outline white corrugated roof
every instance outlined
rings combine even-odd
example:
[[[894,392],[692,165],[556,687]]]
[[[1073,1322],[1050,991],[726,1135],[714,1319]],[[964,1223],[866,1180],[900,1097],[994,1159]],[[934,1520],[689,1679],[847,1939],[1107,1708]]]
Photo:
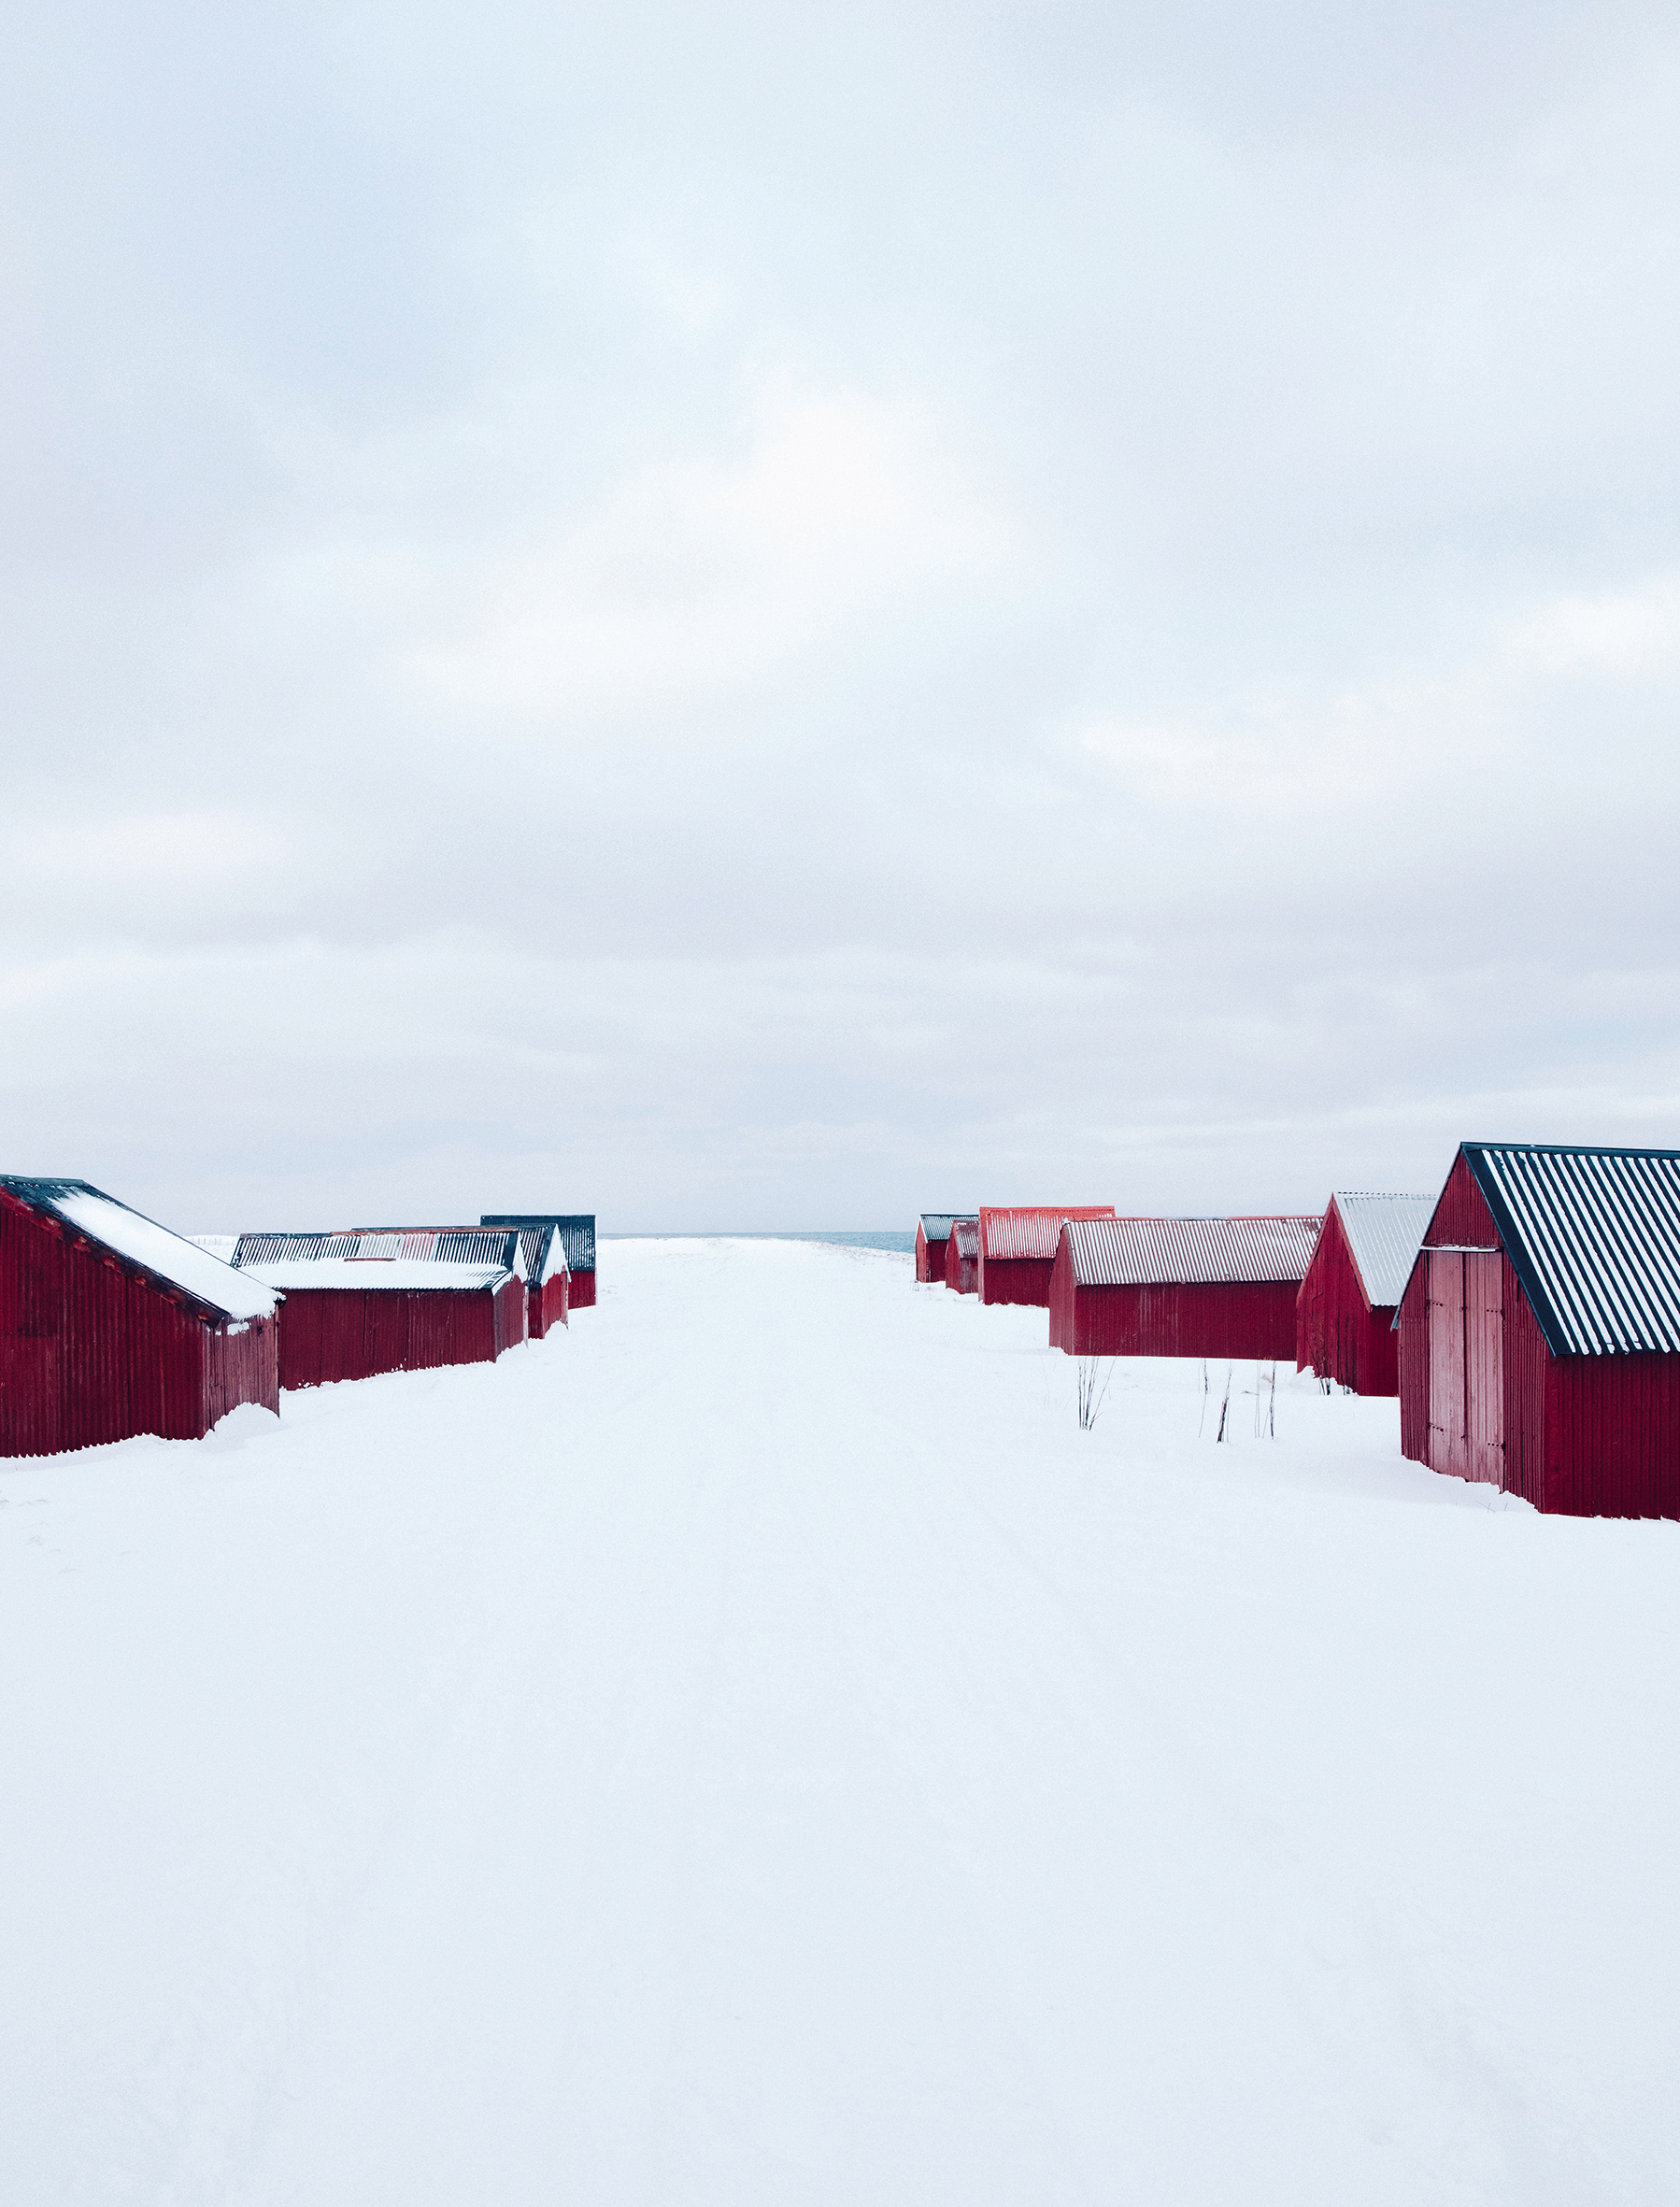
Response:
[[[528,1277],[520,1229],[447,1228],[352,1229],[330,1232],[248,1232],[239,1235],[233,1260],[241,1270],[292,1263],[348,1259],[466,1263],[498,1271],[513,1270]]]
[[[960,1260],[973,1260],[978,1256],[978,1219],[960,1217],[953,1218],[951,1238],[955,1239]]]
[[[1282,1216],[1214,1218],[1128,1217],[1068,1221],[1066,1228],[1076,1281],[1081,1286],[1299,1282],[1310,1260],[1322,1221],[1317,1217]]]
[[[1113,1205],[1074,1205],[1066,1206],[983,1206],[978,1214],[986,1258],[1001,1260],[1053,1260],[1059,1247],[1061,1224],[1066,1219],[1114,1217]]]
[[[1336,1190],[1332,1197],[1369,1303],[1374,1307],[1391,1307],[1399,1303],[1438,1198],[1424,1195]]]
[[[160,1279],[178,1287],[202,1303],[240,1321],[271,1315],[276,1307],[273,1294],[259,1287],[241,1285],[246,1276],[213,1254],[106,1195],[86,1187],[66,1189],[53,1198],[53,1208],[67,1221]]]
[[[247,1263],[235,1276],[257,1281],[282,1292],[323,1289],[477,1291],[491,1288],[516,1275],[506,1267],[434,1260],[324,1258]]]
[[[973,1214],[948,1213],[924,1213],[918,1215],[925,1238],[930,1241],[948,1239],[954,1219]]]

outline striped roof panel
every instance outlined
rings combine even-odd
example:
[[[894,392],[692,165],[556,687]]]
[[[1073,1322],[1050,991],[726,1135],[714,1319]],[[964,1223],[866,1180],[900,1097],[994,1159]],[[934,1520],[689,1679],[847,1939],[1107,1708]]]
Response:
[[[978,1216],[982,1249],[986,1259],[998,1260],[1053,1260],[1059,1246],[1062,1222],[1071,1219],[1114,1218],[1114,1206],[1047,1206],[981,1207]]]
[[[553,1224],[560,1232],[568,1270],[573,1274],[596,1271],[596,1217],[592,1214],[501,1214],[482,1215],[480,1223],[487,1227],[509,1227],[527,1228]]]
[[[327,1260],[435,1262],[472,1265],[528,1276],[518,1232],[510,1229],[456,1228],[413,1228],[309,1232],[241,1233],[232,1261],[240,1269]]]
[[[1465,1143],[1462,1150],[1485,1198],[1546,1340],[1555,1354],[1680,1353],[1680,1151]]]
[[[1066,1228],[1075,1282],[1081,1286],[1300,1282],[1311,1258],[1322,1222],[1316,1216],[1282,1216],[1192,1218],[1144,1217],[1070,1220]]]

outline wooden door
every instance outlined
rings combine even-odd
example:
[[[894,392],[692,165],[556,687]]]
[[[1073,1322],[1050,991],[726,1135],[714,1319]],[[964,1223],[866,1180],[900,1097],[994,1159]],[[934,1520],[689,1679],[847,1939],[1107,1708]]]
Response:
[[[1465,1351],[1464,1258],[1459,1251],[1431,1251],[1427,1253],[1426,1292],[1429,1331],[1429,1464],[1437,1472],[1467,1477],[1467,1435]]]
[[[1502,1261],[1499,1251],[1465,1253],[1464,1258],[1465,1393],[1466,1401],[1466,1477],[1504,1487]]]

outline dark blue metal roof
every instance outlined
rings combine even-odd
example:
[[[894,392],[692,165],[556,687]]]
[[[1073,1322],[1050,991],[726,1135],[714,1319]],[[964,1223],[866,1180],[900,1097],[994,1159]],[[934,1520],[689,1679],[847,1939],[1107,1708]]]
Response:
[[[569,1272],[592,1272],[596,1269],[595,1245],[596,1237],[596,1215],[523,1214],[481,1215],[482,1226],[526,1228],[552,1226],[560,1230]]]

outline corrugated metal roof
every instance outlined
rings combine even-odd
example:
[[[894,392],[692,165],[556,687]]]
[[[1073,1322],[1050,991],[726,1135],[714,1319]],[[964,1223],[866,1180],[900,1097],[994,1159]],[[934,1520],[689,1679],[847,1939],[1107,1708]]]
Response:
[[[1423,1195],[1336,1190],[1332,1196],[1367,1298],[1374,1307],[1398,1305],[1438,1198]]]
[[[977,1259],[979,1243],[978,1218],[956,1217],[952,1223],[952,1236],[956,1239],[959,1260],[971,1260]]]
[[[1229,1217],[1138,1217],[1070,1220],[1066,1226],[1076,1283],[1082,1286],[1225,1283],[1276,1283],[1301,1280],[1310,1260],[1322,1222],[1317,1217],[1286,1216]]]
[[[551,1277],[569,1271],[564,1251],[563,1237],[557,1224],[551,1223],[517,1229],[527,1280],[538,1286],[546,1284]]]
[[[954,1212],[945,1213],[924,1213],[918,1216],[926,1238],[930,1241],[948,1239],[954,1219],[970,1215]]]
[[[593,1272],[596,1268],[596,1215],[523,1214],[481,1215],[482,1225],[526,1228],[552,1224],[560,1230],[568,1268],[574,1274],[581,1271]]]
[[[170,1287],[178,1288],[207,1309],[239,1321],[271,1315],[276,1307],[274,1295],[245,1283],[223,1260],[81,1180],[0,1175],[0,1185],[31,1207],[55,1216],[60,1221]]]
[[[505,1267],[428,1258],[295,1258],[249,1263],[242,1268],[243,1275],[283,1292],[342,1289],[419,1292],[478,1291],[497,1287],[513,1276]]]
[[[241,1233],[232,1261],[242,1271],[277,1264],[333,1260],[435,1262],[468,1264],[499,1272],[514,1271],[526,1277],[525,1260],[517,1231],[467,1228],[354,1229],[318,1232]]]
[[[1063,1220],[1114,1217],[1114,1206],[1074,1205],[1070,1206],[982,1206],[978,1213],[985,1257],[1001,1260],[1055,1259]]]
[[[1462,1151],[1488,1206],[1549,1346],[1557,1355],[1680,1351],[1680,1151],[1465,1142]]]

